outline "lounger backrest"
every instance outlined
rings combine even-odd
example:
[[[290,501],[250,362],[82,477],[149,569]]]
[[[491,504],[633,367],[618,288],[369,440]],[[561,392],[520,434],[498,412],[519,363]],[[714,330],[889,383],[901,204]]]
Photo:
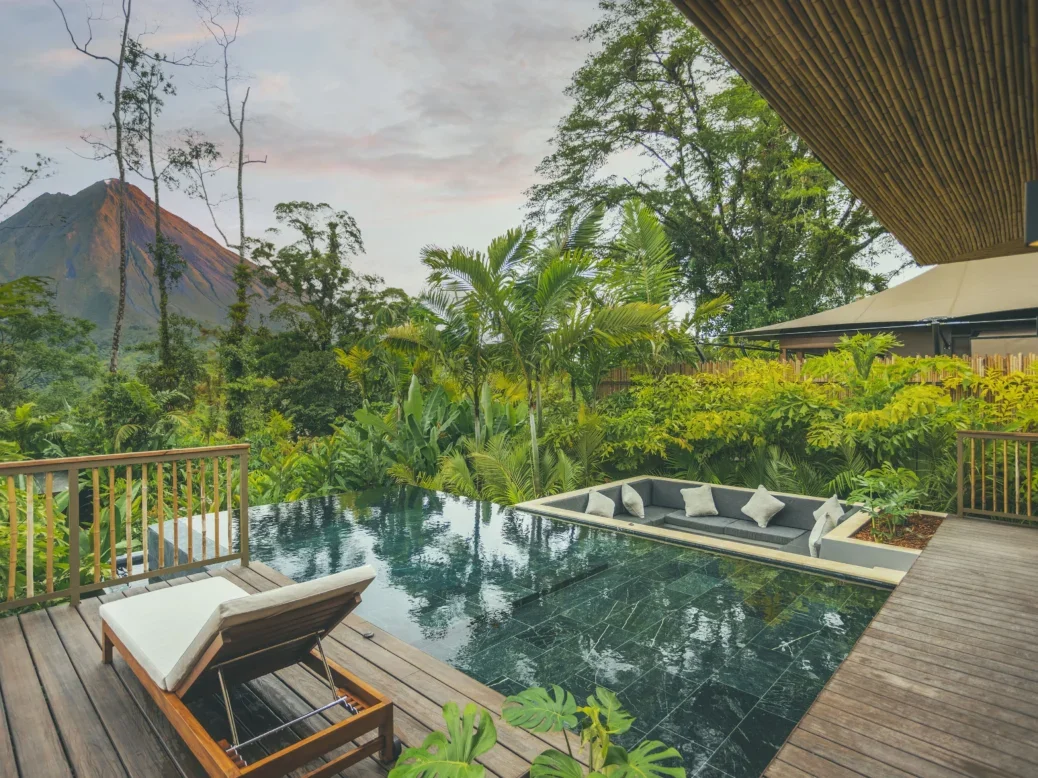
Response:
[[[299,662],[315,647],[315,635],[328,633],[359,604],[361,593],[376,576],[372,566],[364,566],[303,583],[295,584],[228,601],[219,605],[167,678],[167,688],[174,689],[180,697],[211,686],[217,665],[223,665],[225,681],[244,682]]]

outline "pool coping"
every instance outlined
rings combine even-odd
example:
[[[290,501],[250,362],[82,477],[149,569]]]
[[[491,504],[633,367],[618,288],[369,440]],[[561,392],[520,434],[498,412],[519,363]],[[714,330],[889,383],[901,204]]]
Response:
[[[688,483],[681,479],[659,476],[638,475],[593,486],[514,504],[512,508],[547,517],[584,525],[600,527],[618,532],[695,548],[701,548],[781,566],[798,568],[855,582],[881,586],[892,589],[898,585],[905,575],[905,571],[879,567],[867,567],[802,555],[700,534],[684,530],[675,530],[616,519],[593,516],[585,513],[547,506],[548,502],[564,497],[585,494],[591,491],[649,478],[679,483]],[[772,493],[781,496],[803,496],[779,492]]]

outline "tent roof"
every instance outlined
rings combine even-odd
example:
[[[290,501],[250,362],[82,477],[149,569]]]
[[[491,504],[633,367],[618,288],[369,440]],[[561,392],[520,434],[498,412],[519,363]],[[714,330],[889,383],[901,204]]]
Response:
[[[1038,177],[1038,3],[1018,0],[804,0],[673,0],[677,5],[848,188],[863,201],[921,265],[938,264],[1025,252],[1022,227],[1023,183]]]
[[[1038,257],[1033,254],[968,261],[938,266],[891,288],[846,305],[797,319],[739,333],[746,336],[771,335],[831,328],[852,328],[856,326],[915,323],[935,319],[955,319],[979,315],[1038,308]]]

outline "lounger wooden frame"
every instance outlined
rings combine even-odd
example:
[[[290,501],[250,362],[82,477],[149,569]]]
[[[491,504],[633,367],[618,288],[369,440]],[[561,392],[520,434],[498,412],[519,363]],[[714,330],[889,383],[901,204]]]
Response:
[[[335,624],[359,603],[359,594],[345,602],[338,600],[333,609],[321,604],[307,612],[304,625],[298,617],[286,623],[275,620],[240,625],[218,632],[189,675],[172,692],[161,689],[113,631],[102,620],[102,662],[110,664],[116,649],[209,775],[215,778],[279,778],[377,729],[377,736],[311,770],[302,778],[328,778],[369,756],[376,756],[387,765],[394,760],[393,705],[389,699],[340,666],[324,658],[318,644],[329,624]],[[194,696],[214,691],[218,669],[228,669],[225,678],[230,682],[243,682],[300,662],[324,680],[329,674],[338,696],[345,697],[358,713],[248,765],[228,753],[228,744],[213,739],[184,702]],[[321,627],[308,633],[305,626],[321,622]],[[296,634],[282,641],[283,634],[292,630]]]

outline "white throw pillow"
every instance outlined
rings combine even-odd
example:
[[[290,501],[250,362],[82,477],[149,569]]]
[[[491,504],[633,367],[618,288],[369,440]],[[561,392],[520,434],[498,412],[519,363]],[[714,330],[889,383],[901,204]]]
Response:
[[[628,513],[640,519],[645,519],[644,504],[643,500],[638,492],[626,483],[621,485],[621,500]]]
[[[785,507],[784,503],[770,494],[763,485],[760,485],[746,504],[741,509],[743,513],[752,519],[762,528],[766,528],[771,519]]]
[[[585,513],[606,518],[612,518],[615,510],[615,503],[611,499],[596,491],[589,492],[588,504]]]
[[[820,548],[823,537],[836,527],[837,519],[830,513],[824,513],[821,517],[817,519],[809,537],[809,551],[811,557],[819,557],[820,553]]]
[[[717,516],[718,512],[712,496],[712,490],[710,484],[679,490],[685,504],[685,513],[687,517],[704,516]]]
[[[817,509],[813,513],[816,522],[827,516],[831,516],[835,524],[843,514],[843,509],[836,494],[835,494],[827,500]]]

